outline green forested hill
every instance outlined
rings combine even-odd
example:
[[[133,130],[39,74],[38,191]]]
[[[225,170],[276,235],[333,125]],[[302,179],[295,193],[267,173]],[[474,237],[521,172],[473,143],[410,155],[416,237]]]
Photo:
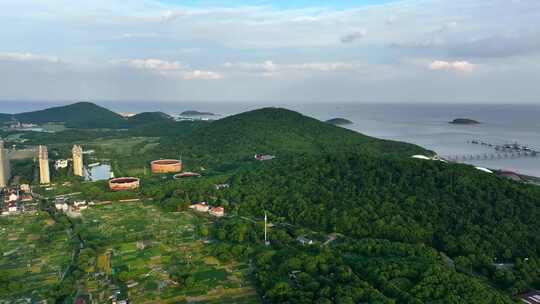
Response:
[[[392,158],[380,158],[358,155],[331,155],[324,157],[314,157],[306,156],[264,163],[255,170],[245,171],[232,178],[232,186],[227,195],[227,199],[236,202],[244,213],[261,215],[263,210],[270,212],[276,219],[329,232],[338,232],[356,238],[375,238],[417,244],[427,244],[449,255],[464,269],[473,269],[491,277],[502,288],[516,293],[526,289],[527,284],[540,289],[540,226],[536,224],[540,216],[540,188],[502,179],[465,165],[454,165],[433,161]],[[494,263],[515,263],[516,271],[504,270],[495,271]]]
[[[152,125],[153,128],[163,130],[170,129],[172,124],[174,124],[174,119],[170,116],[162,112],[143,112],[129,118],[125,118],[118,114],[105,108],[89,102],[81,102],[64,106],[54,107],[42,110],[15,114],[0,114],[0,122],[6,122],[14,119],[23,123],[33,123],[37,124],[50,123],[63,123],[66,127],[76,129],[118,129],[123,128],[132,129]]]
[[[359,155],[329,155],[322,157],[305,156],[264,163],[255,170],[245,171],[232,179],[235,186],[230,192],[236,200],[242,201],[242,207],[254,211],[267,210],[277,216],[292,222],[358,237],[374,237],[413,243],[427,243],[454,256],[476,254],[483,254],[499,261],[511,261],[515,258],[540,257],[540,226],[535,224],[540,216],[540,188],[510,181],[480,171],[465,165],[451,165],[440,162],[409,159],[371,157]]]
[[[352,151],[364,154],[404,155],[409,156],[418,153],[431,153],[422,148],[411,144],[373,138],[350,130],[334,126],[296,112],[280,108],[264,108],[220,119],[196,130],[187,137],[181,139],[170,145],[172,149],[182,149],[193,156],[210,155],[214,157],[227,157],[234,158],[251,156],[256,153],[271,154],[294,153],[319,153],[323,152],[334,153],[346,151]]]
[[[12,119],[12,115],[10,114],[6,114],[0,113],[0,123],[4,123],[10,121]]]
[[[144,113],[135,114],[137,115],[128,118],[128,123],[129,121],[130,126],[138,126],[146,124],[169,123],[175,121],[172,117],[165,113],[161,112],[142,112]]]
[[[74,104],[50,108],[44,110],[22,113],[13,115],[14,118],[21,122],[28,123],[34,123],[39,124],[51,122],[60,123],[65,123],[66,127],[73,128],[117,128],[124,127],[126,123],[125,119],[121,116],[107,109],[92,103],[86,102],[80,102]]]

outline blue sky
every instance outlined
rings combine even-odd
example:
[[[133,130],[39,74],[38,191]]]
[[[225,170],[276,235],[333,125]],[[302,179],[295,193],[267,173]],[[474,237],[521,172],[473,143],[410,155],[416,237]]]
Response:
[[[293,1],[194,1],[160,0],[2,0],[0,15],[0,81],[3,85],[0,99],[57,100],[157,100],[178,101],[309,102],[332,101],[367,102],[505,102],[538,103],[540,71],[540,0],[493,0]]]

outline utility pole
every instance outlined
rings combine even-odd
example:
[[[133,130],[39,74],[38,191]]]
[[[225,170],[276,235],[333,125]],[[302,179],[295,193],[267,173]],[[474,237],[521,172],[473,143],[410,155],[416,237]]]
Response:
[[[270,244],[267,238],[267,215],[265,210],[264,223],[264,233],[265,245],[268,246]]]

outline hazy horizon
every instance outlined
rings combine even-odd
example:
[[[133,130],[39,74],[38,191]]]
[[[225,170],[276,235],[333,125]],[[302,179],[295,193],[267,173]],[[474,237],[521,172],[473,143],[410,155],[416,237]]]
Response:
[[[253,102],[231,101],[138,101],[123,100],[121,101],[115,100],[78,100],[74,101],[66,100],[0,100],[2,107],[0,114],[15,114],[42,110],[54,107],[64,106],[74,104],[80,102],[90,102],[116,112],[136,113],[158,111],[164,111],[168,107],[172,110],[184,109],[185,110],[197,110],[210,111],[214,108],[229,107],[246,107],[250,109],[269,107],[295,108],[312,105],[329,106],[352,106],[357,105],[374,106],[379,105],[382,107],[395,105],[402,106],[441,106],[439,107],[451,106],[473,108],[478,107],[493,106],[514,107],[527,106],[540,107],[540,104],[532,103],[526,103],[478,102],[472,103],[450,102],[372,102],[323,101],[309,102],[279,102],[263,101]],[[138,108],[131,108],[134,106]]]

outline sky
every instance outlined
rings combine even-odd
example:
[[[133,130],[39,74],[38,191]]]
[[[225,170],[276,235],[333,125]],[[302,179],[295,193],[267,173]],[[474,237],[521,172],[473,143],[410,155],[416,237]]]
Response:
[[[540,1],[536,0],[312,0],[206,1],[186,0],[0,0],[0,100],[75,101],[177,101],[244,102],[262,104],[266,102],[297,103],[322,102],[527,103],[540,104]]]

